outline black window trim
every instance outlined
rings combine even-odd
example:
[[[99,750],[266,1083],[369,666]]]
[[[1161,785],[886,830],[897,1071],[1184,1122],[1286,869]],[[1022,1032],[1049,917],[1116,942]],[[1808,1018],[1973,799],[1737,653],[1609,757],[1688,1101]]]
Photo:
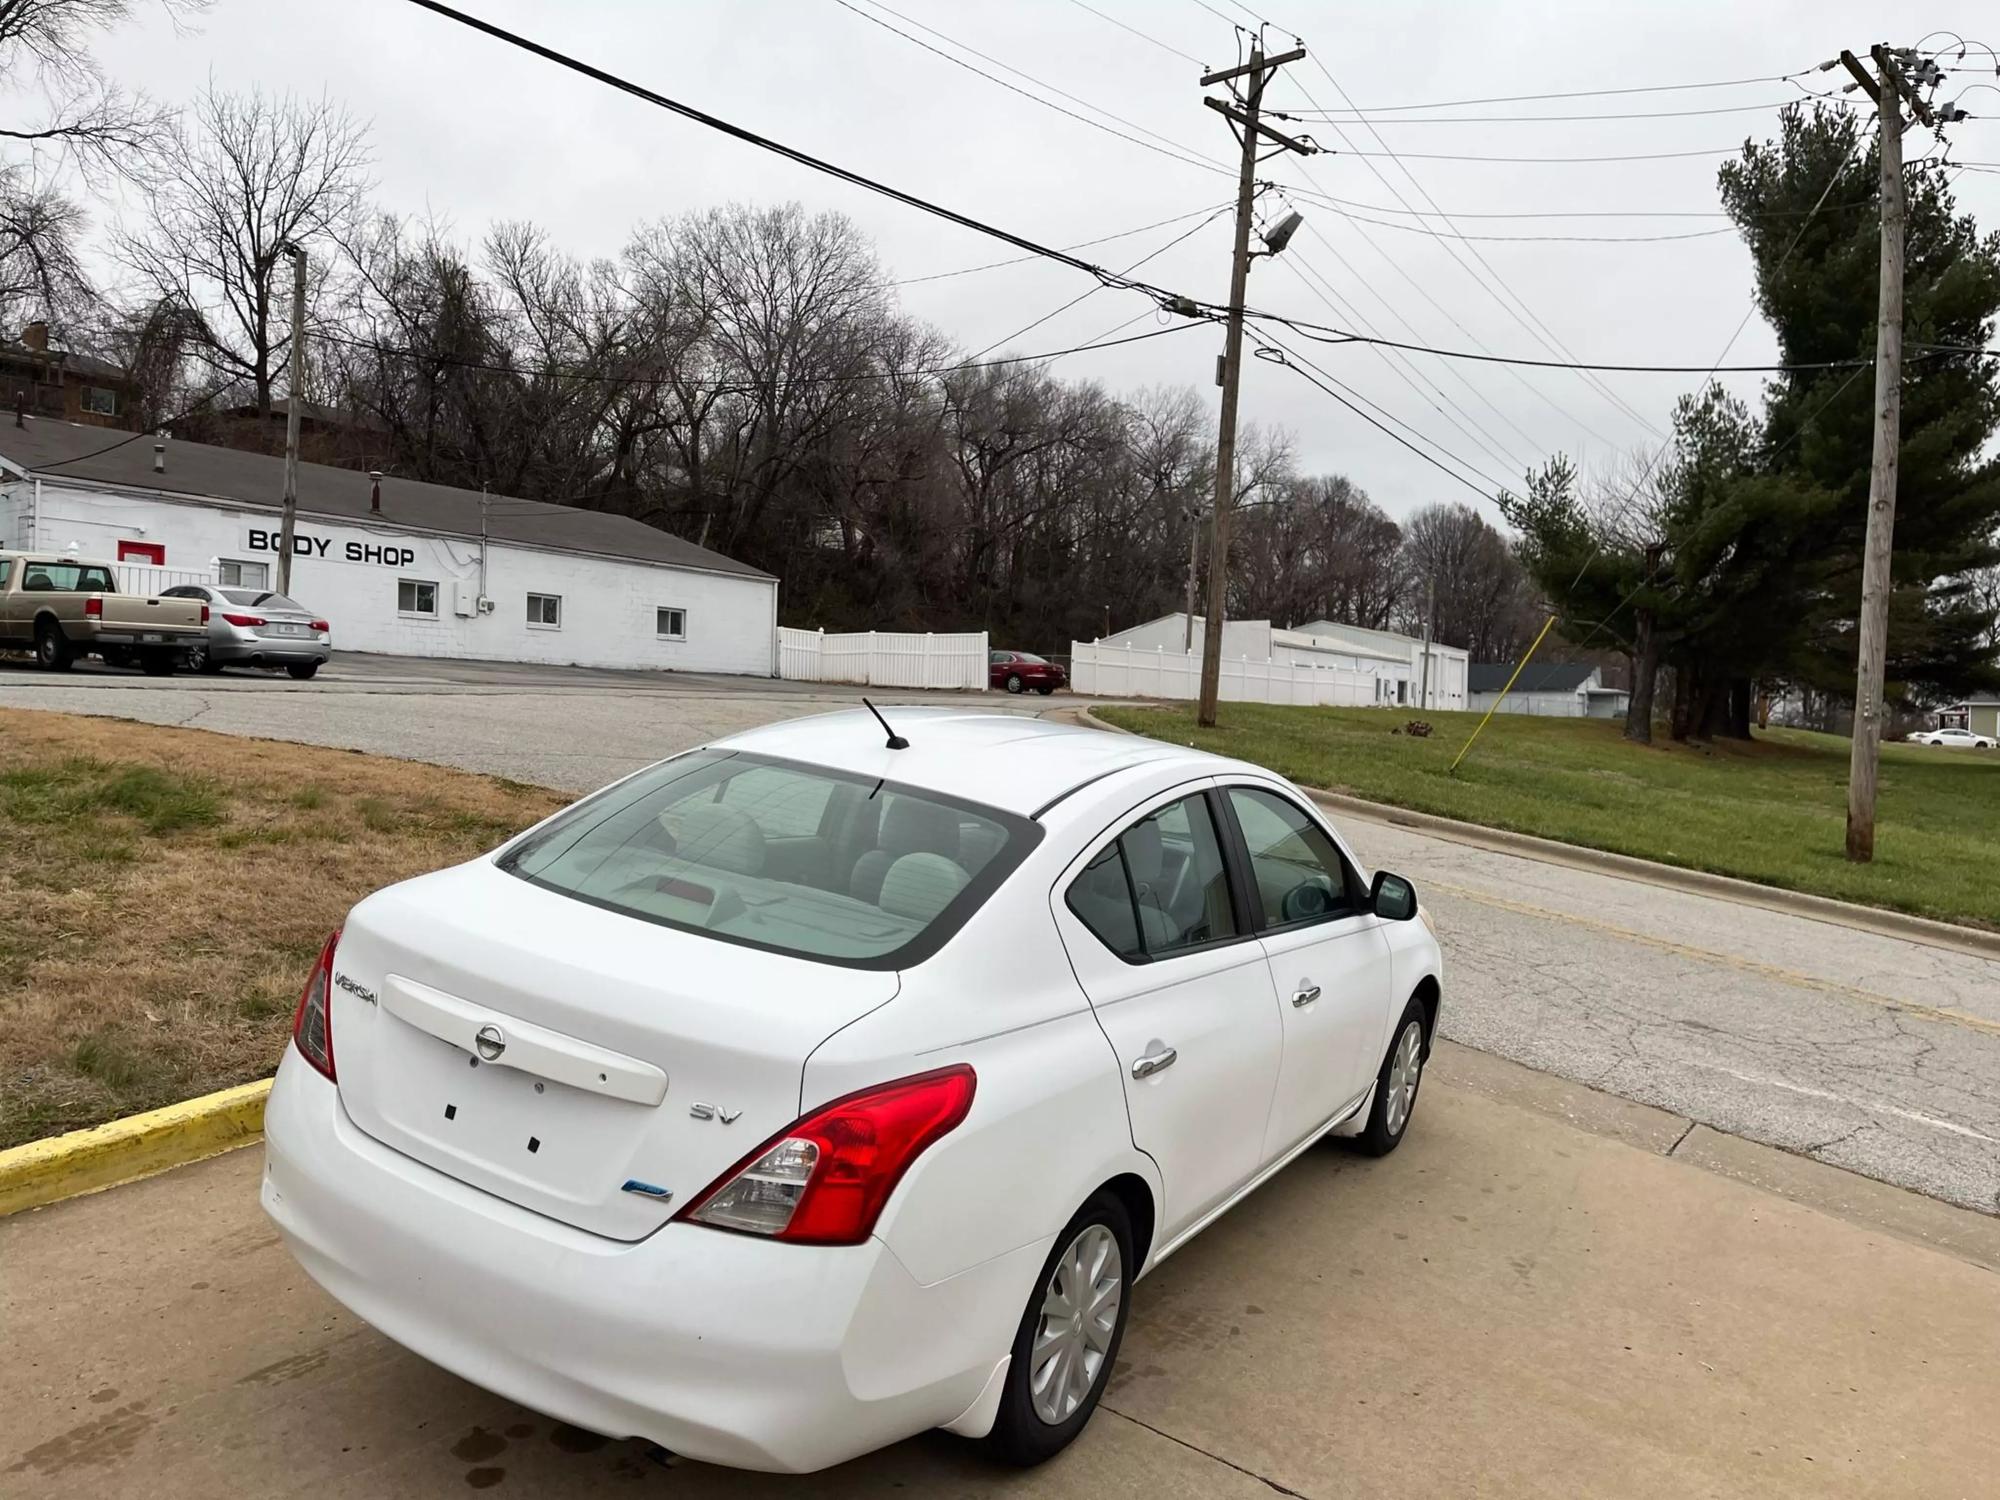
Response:
[[[1255,935],[1259,937],[1289,933],[1370,915],[1366,903],[1366,891],[1358,870],[1333,832],[1310,810],[1301,806],[1299,800],[1268,784],[1240,780],[1219,783],[1212,791],[1230,830],[1230,851],[1240,864],[1240,876],[1245,886],[1245,898],[1256,914]],[[1313,825],[1324,831],[1342,865],[1344,892],[1353,909],[1264,926],[1262,895],[1252,873],[1254,868],[1245,837],[1228,794],[1237,789],[1262,792],[1295,808]]]
[[[1117,846],[1141,952],[1132,956],[1114,949],[1067,901],[1071,890],[1104,847],[1097,842],[1086,845],[1086,856],[1060,888],[1064,908],[1105,951],[1130,967],[1141,967],[1206,953],[1256,940],[1260,935],[1245,923],[1255,897],[1254,883],[1246,885],[1247,861],[1240,865],[1234,855],[1242,837],[1231,819],[1226,825],[1222,820],[1228,812],[1225,799],[1219,809],[1220,790],[1206,778],[1190,788],[1185,782],[1156,795],[1167,798],[1135,817],[1129,809],[1099,834]],[[1122,843],[1126,831],[1174,805],[1199,797],[1206,803],[1211,818],[1230,896],[1231,914],[1238,930],[1232,934],[1154,954],[1145,951],[1145,934],[1136,899],[1136,891]]]

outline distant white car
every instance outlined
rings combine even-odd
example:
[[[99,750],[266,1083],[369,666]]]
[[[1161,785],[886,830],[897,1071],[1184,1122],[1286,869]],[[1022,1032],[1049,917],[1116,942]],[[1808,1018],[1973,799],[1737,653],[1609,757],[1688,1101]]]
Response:
[[[1440,950],[1409,881],[1363,868],[1311,801],[1267,770],[1185,749],[1022,719],[894,710],[897,739],[861,712],[772,725],[660,763],[570,807],[492,855],[380,891],[356,907],[313,966],[267,1109],[263,1205],[311,1277],[388,1336],[462,1376],[575,1425],[743,1468],[810,1472],[937,1426],[980,1439],[1017,1464],[1050,1457],[1087,1422],[1115,1363],[1135,1281],[1326,1134],[1386,1155],[1407,1130],[1440,1009]]]
[[[1967,730],[1953,727],[1919,732],[1910,736],[1911,741],[1929,746],[1962,748],[1993,749],[1995,742],[1991,737],[1976,734]]]

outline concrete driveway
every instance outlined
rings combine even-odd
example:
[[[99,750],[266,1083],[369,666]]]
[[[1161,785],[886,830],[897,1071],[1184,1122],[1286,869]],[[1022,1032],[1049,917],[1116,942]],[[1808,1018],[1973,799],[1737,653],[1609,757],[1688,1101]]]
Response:
[[[1365,860],[1412,876],[1441,920],[1449,967],[1445,1033],[1455,1039],[1703,1122],[1987,1213],[2000,1212],[2000,961],[1451,841],[1383,821],[1342,820]],[[252,674],[166,680],[81,670],[65,678],[0,668],[0,704],[102,714],[408,756],[582,792],[682,748],[768,720],[852,706],[861,691],[813,684],[347,656],[310,684]],[[926,701],[1039,713],[1064,712],[1074,698],[884,693],[882,703]]]
[[[0,1223],[0,1491],[11,1497],[432,1496],[491,1488],[518,1495],[853,1496],[1223,1497],[1546,1496],[1973,1496],[1993,1493],[1992,1411],[2000,1408],[2000,1224],[1763,1150],[1814,1208],[1730,1179],[1686,1156],[1692,1123],[1444,1045],[1403,1149],[1379,1162],[1331,1145],[1313,1150],[1142,1283],[1106,1404],[1078,1444],[1051,1465],[1026,1474],[990,1469],[969,1444],[935,1433],[807,1480],[662,1464],[642,1443],[601,1439],[513,1406],[403,1352],[327,1299],[297,1271],[257,1207],[258,1148]]]

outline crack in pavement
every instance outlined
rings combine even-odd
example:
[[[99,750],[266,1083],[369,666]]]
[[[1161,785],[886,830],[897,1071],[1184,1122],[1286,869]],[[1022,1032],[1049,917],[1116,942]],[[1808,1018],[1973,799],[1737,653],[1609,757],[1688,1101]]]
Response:
[[[1277,1481],[1191,1442],[1100,1401],[1100,1409],[1153,1434],[1231,1469],[1264,1485],[1279,1494],[1297,1500],[1313,1500],[1303,1492],[1292,1489]]]

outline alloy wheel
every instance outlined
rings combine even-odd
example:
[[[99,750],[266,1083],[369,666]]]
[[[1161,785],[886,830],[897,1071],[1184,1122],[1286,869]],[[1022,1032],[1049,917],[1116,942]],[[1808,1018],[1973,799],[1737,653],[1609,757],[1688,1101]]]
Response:
[[[1418,1087],[1422,1066],[1422,1024],[1413,1018],[1406,1026],[1398,1040],[1390,1065],[1385,1103],[1385,1124],[1391,1136],[1398,1135],[1407,1123]]]
[[[1029,1390],[1034,1410],[1042,1422],[1055,1427],[1070,1418],[1088,1397],[1102,1373],[1117,1326],[1123,1291],[1122,1257],[1115,1236],[1103,1223],[1087,1224],[1058,1259],[1045,1289],[1040,1315],[1030,1350]]]

